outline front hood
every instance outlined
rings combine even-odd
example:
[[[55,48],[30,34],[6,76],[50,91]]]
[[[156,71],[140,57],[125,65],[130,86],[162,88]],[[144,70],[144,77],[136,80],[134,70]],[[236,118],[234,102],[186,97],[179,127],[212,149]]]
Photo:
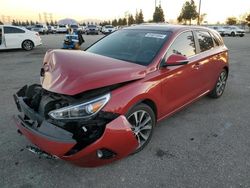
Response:
[[[73,95],[81,93],[86,91],[111,85],[144,78],[146,73],[146,67],[140,65],[119,60],[91,53],[82,51],[58,50],[49,50],[44,57],[43,68],[45,72],[44,76],[41,82],[43,88],[47,90],[52,92],[57,93],[68,95]]]

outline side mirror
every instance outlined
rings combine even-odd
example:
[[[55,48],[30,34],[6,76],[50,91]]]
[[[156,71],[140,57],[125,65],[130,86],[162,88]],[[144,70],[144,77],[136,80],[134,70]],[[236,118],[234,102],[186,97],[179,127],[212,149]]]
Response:
[[[184,65],[188,63],[189,61],[187,57],[182,55],[176,54],[172,54],[172,55],[168,57],[170,58],[168,58],[163,66],[165,67],[170,66],[175,66]]]

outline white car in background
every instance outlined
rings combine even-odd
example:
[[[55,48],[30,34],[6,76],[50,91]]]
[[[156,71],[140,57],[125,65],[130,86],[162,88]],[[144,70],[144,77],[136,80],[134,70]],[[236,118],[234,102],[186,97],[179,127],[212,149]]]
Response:
[[[67,33],[68,29],[66,25],[58,25],[56,31],[58,33]]]
[[[49,32],[48,33],[48,29],[47,25],[41,24],[36,24],[36,26],[35,24],[31,30],[32,31],[39,32],[37,33],[44,34],[48,34]]]
[[[104,27],[103,25],[101,32],[104,34],[109,34],[115,31],[116,30],[115,27],[114,27],[111,25],[105,25]]]
[[[243,37],[245,34],[245,30],[238,28],[240,27],[234,26],[225,26],[222,28],[226,30],[225,31],[224,34],[230,36],[234,36],[232,37],[238,36]]]
[[[208,27],[217,31],[222,37],[225,36],[225,29],[223,27],[219,26],[208,26]]]
[[[25,28],[23,28],[15,26],[4,25],[0,25],[0,50],[11,49],[15,49],[22,48],[27,51],[31,50],[36,46],[41,45],[42,43],[40,36],[38,32],[30,31]]]

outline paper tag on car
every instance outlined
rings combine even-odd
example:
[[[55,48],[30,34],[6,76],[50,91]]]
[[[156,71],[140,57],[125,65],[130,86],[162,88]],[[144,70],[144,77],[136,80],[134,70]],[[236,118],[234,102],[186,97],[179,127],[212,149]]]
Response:
[[[163,34],[151,33],[147,33],[145,36],[145,37],[154,38],[155,38],[163,39],[167,36]]]

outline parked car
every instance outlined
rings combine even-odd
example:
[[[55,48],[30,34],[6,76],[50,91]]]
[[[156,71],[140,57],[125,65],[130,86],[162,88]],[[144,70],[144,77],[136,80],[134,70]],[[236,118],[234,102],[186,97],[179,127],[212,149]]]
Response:
[[[226,31],[224,33],[226,34],[224,35],[233,36],[233,37],[238,36],[243,37],[245,34],[245,30],[238,28],[240,27],[234,26],[225,26],[222,28]]]
[[[28,51],[33,49],[34,47],[42,44],[41,39],[38,32],[30,31],[24,28],[19,27],[15,26],[4,25],[0,25],[0,50],[9,49],[14,49],[23,48],[23,49]]]
[[[140,25],[120,30],[109,35],[91,46],[85,51],[50,50],[46,53],[41,71],[41,85],[24,86],[14,97],[17,107],[21,113],[15,117],[19,132],[27,137],[38,148],[30,147],[31,151],[35,152],[39,151],[46,155],[55,156],[80,166],[94,166],[103,165],[140,151],[148,144],[152,136],[153,130],[157,122],[167,117],[200,98],[207,95],[213,98],[221,97],[225,88],[229,70],[228,59],[228,50],[218,32],[202,27],[170,25]]]
[[[56,29],[57,33],[67,33],[68,29],[66,25],[58,25]]]
[[[225,29],[223,27],[219,26],[209,26],[209,28],[216,30],[222,37],[225,36]]]
[[[73,32],[77,32],[79,28],[78,25],[70,25],[70,26],[73,30]]]
[[[41,34],[48,34],[49,32],[48,31],[48,27],[45,25],[41,24],[37,24],[33,26],[31,30],[37,32]]]
[[[109,34],[115,31],[116,29],[111,25],[105,25],[104,27],[103,25],[101,32],[104,34]]]
[[[50,26],[49,24],[48,29],[48,33],[55,34],[57,31],[54,26]]]
[[[98,36],[98,27],[95,25],[87,25],[85,29],[85,32],[87,35],[92,34],[97,34]]]

